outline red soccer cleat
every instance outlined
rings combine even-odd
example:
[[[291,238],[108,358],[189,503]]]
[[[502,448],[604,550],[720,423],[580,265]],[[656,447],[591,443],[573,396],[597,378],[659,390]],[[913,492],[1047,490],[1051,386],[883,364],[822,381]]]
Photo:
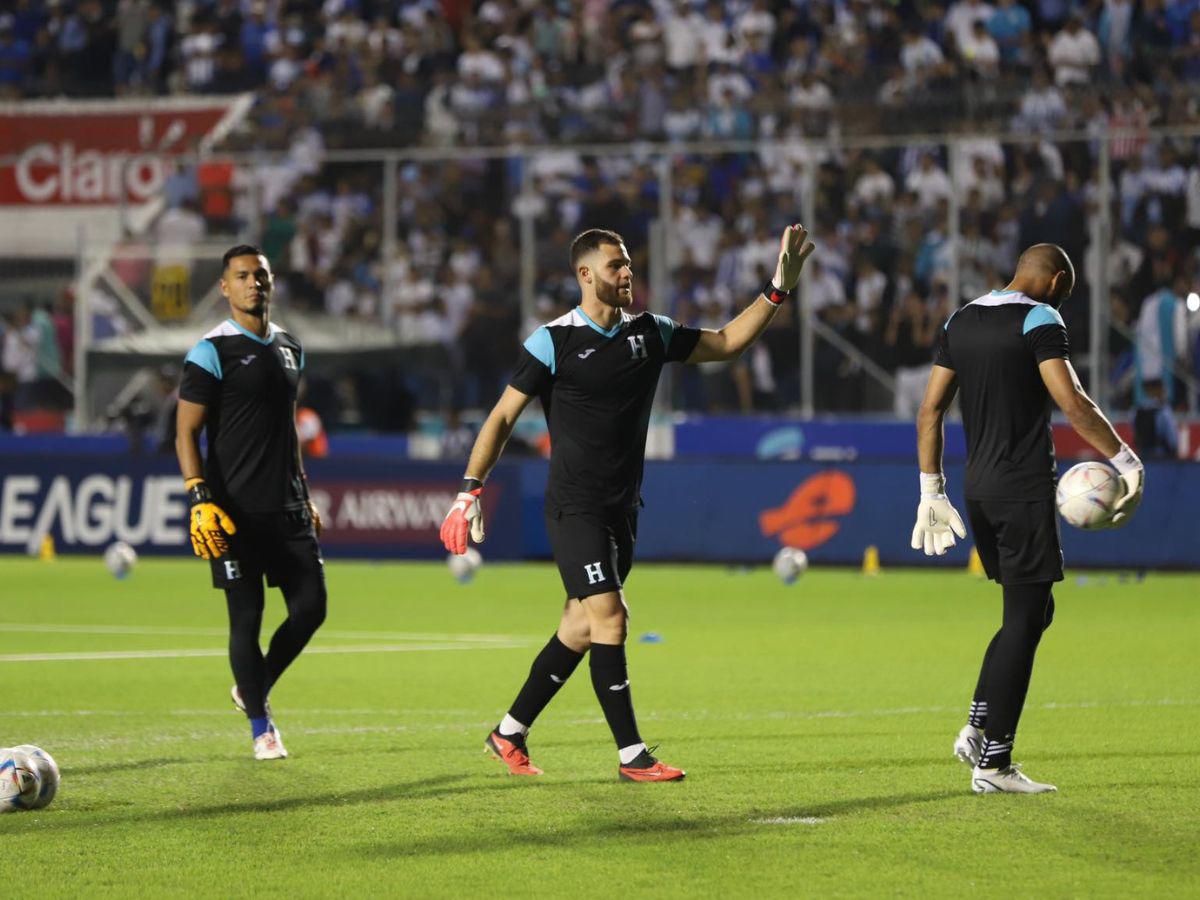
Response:
[[[648,750],[644,750],[628,765],[619,766],[619,778],[625,781],[650,782],[682,781],[687,774],[684,770],[670,766],[658,760]]]
[[[515,735],[506,738],[497,731],[492,731],[485,741],[485,752],[490,753],[505,764],[512,775],[530,776],[543,774],[543,770],[533,765],[528,755],[523,736]]]

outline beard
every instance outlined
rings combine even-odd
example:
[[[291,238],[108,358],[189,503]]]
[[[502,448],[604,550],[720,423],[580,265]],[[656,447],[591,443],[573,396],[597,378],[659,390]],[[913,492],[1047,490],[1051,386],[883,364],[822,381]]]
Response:
[[[602,303],[608,306],[619,308],[632,305],[632,291],[627,297],[621,293],[615,284],[611,284],[598,279],[596,283],[596,297]]]

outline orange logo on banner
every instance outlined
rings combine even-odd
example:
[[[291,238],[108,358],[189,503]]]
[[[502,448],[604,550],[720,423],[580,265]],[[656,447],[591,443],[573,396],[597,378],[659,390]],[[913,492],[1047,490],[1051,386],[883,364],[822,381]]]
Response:
[[[784,504],[777,508],[760,513],[760,527],[764,536],[778,535],[782,544],[808,550],[823,544],[836,534],[840,526],[837,518],[853,512],[856,498],[855,483],[849,475],[841,471],[831,470],[812,476],[796,488]]]

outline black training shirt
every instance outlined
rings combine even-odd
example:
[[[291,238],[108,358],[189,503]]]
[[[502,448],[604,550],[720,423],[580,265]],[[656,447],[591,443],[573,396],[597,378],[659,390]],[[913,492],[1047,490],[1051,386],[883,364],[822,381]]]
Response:
[[[622,313],[621,320],[610,329],[604,330],[578,309],[537,329],[526,341],[511,385],[523,393],[541,398],[550,433],[551,458],[546,500],[547,508],[579,513],[638,506],[648,427],[656,386],[664,363],[686,360],[700,339],[700,331],[658,315]]]
[[[295,509],[305,505],[305,495],[298,467],[294,409],[299,378],[304,365],[304,355],[299,341],[273,323],[269,327],[269,337],[262,339],[228,319],[201,339],[186,357],[179,394],[181,399],[206,406],[207,453],[204,474],[217,502],[228,507],[228,512],[264,513]]]
[[[980,500],[1041,500],[1054,496],[1055,460],[1050,424],[1051,399],[1037,366],[1049,358],[1069,359],[1068,336],[1061,316],[1054,308],[1014,291],[994,291],[965,305],[952,315],[940,333],[934,363],[955,371],[968,451],[964,496]]]

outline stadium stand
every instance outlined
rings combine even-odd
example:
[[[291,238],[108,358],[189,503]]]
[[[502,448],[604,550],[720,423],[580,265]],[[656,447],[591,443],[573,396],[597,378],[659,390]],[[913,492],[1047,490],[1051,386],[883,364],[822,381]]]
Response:
[[[252,112],[219,146],[239,159],[179,165],[157,231],[257,238],[277,266],[284,301],[299,311],[391,325],[404,349],[404,378],[415,405],[444,411],[486,405],[499,389],[523,333],[573,302],[565,250],[574,231],[597,222],[626,234],[640,275],[649,273],[652,247],[669,256],[666,284],[640,277],[638,302],[692,324],[718,323],[756,290],[770,270],[778,228],[811,208],[820,252],[806,289],[827,339],[815,345],[818,410],[912,413],[936,329],[957,305],[998,284],[1020,248],[1043,239],[1062,243],[1086,274],[1065,314],[1080,355],[1091,343],[1087,273],[1104,264],[1112,297],[1107,367],[1117,408],[1138,405],[1152,351],[1146,301],[1183,309],[1196,283],[1200,227],[1200,12],[1190,0],[908,3],[655,0],[651,2],[276,0],[157,3],[150,0],[16,0],[0,18],[0,94],[11,99],[254,93]],[[801,393],[798,317],[784,314],[748,359],[681,373],[671,387],[674,408],[712,412],[792,409]],[[70,297],[5,316],[0,410],[48,406],[32,383],[70,374]],[[447,151],[446,161],[404,161],[396,185],[397,243],[386,242],[384,183],[379,162],[325,162],[334,152],[417,148]],[[327,427],[352,426],[372,391],[341,378],[312,392]],[[1092,247],[1086,221],[1095,208],[1100,143],[1106,139],[1114,204],[1110,249]],[[524,317],[517,301],[519,228],[525,217],[536,220],[535,315]],[[663,173],[636,153],[638,142],[671,142],[670,235],[655,235]],[[525,172],[505,158],[462,151],[517,144],[564,149],[530,158]],[[1197,374],[1195,315],[1185,319],[1172,365]],[[751,140],[743,152],[711,155],[703,141]],[[894,393],[862,371],[862,356],[895,377]],[[1197,398],[1184,379],[1168,404],[1194,410]],[[958,150],[909,137],[928,133],[953,134]],[[629,154],[588,152],[582,145],[630,147]],[[261,164],[246,161],[255,152],[284,154]]]

